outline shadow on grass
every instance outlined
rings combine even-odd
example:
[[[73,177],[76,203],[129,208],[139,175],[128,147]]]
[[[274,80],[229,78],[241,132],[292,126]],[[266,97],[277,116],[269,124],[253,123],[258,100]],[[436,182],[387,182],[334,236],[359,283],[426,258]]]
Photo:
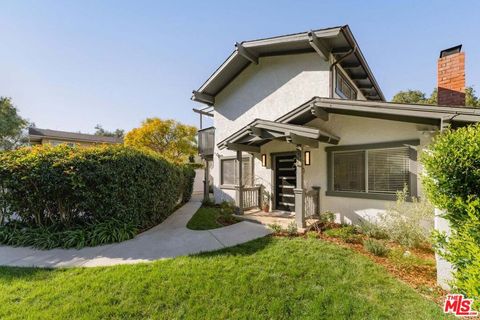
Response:
[[[61,269],[44,268],[30,267],[12,267],[0,266],[0,281],[5,282],[13,281],[18,279],[31,280],[36,280],[40,278],[44,279],[50,277],[48,276],[53,275],[53,272],[63,270]]]
[[[235,246],[222,249],[214,251],[200,253],[192,255],[190,257],[206,258],[222,256],[246,256],[255,254],[260,251],[271,245],[275,242],[274,237],[270,235],[260,238],[241,244]]]

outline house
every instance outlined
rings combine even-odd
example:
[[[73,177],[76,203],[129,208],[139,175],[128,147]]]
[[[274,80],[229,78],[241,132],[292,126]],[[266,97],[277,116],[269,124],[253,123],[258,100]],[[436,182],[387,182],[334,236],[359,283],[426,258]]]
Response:
[[[305,227],[305,218],[319,212],[332,211],[343,221],[354,223],[363,219],[373,219],[396,198],[396,192],[406,187],[410,196],[421,196],[420,167],[417,162],[418,153],[429,143],[434,135],[449,126],[456,127],[480,121],[480,110],[465,107],[465,83],[464,54],[459,47],[443,50],[438,63],[439,100],[443,105],[438,106],[388,103],[348,25],[337,27],[237,43],[234,51],[193,94],[192,99],[207,106],[195,110],[202,116],[213,116],[214,127],[199,130],[199,148],[201,156],[213,164],[212,172],[215,202],[234,201],[240,211],[260,205],[266,193],[270,211],[292,211],[298,227]]]
[[[123,143],[123,139],[116,137],[111,137],[88,134],[68,132],[30,127],[28,133],[29,141],[31,145],[47,144],[54,145],[65,144],[72,146],[88,146],[102,144],[114,144]]]

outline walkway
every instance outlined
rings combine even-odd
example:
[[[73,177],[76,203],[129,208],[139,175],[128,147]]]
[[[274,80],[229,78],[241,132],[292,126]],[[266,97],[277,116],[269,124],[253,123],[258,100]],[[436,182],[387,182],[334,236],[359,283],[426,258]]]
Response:
[[[119,243],[96,247],[83,248],[79,250],[73,249],[62,249],[42,250],[4,246],[0,246],[0,265],[7,266],[18,266],[25,267],[30,266],[56,268],[63,267],[84,267],[107,266],[123,264],[131,264],[188,255],[208,251],[212,251],[239,244],[265,236],[272,232],[263,225],[244,221],[233,225],[206,231],[196,231],[185,228],[187,223],[200,206],[200,201],[198,195],[175,212],[161,224],[137,236],[133,239]]]

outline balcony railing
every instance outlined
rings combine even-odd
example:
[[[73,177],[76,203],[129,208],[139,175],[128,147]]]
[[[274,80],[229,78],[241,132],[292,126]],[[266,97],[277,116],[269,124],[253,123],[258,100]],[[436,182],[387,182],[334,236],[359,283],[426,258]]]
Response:
[[[214,151],[214,132],[215,128],[214,127],[210,127],[198,131],[198,147],[199,155],[203,158],[208,157],[213,155]]]

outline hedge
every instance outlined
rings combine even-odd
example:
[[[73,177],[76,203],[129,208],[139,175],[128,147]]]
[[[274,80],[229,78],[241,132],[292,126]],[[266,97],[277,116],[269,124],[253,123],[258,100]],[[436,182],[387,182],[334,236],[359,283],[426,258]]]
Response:
[[[112,233],[119,232],[129,226],[124,233],[129,236],[120,236],[121,240],[132,237],[136,230],[143,230],[158,224],[170,215],[178,204],[189,200],[193,189],[194,170],[188,166],[180,166],[172,164],[156,155],[121,146],[108,146],[85,148],[78,148],[62,145],[57,147],[41,146],[0,153],[0,242],[12,244],[12,234],[20,230],[37,230],[39,234],[46,233],[56,234],[60,232],[84,230],[84,237],[89,238],[87,230],[92,233],[98,225],[108,225]],[[84,241],[88,244],[106,242],[98,241],[94,242]],[[116,237],[111,237],[107,242],[114,242]],[[65,246],[61,242],[57,246]],[[17,237],[13,237],[21,244]]]
[[[448,236],[444,233],[435,233],[436,251],[455,267],[453,289],[458,291],[475,300],[476,308],[480,308],[480,161],[480,127],[476,125],[452,130],[448,130],[437,136],[429,147],[423,154],[421,159],[426,172],[423,180],[426,193],[430,201],[437,207],[445,211],[444,217],[449,221],[452,233]]]

